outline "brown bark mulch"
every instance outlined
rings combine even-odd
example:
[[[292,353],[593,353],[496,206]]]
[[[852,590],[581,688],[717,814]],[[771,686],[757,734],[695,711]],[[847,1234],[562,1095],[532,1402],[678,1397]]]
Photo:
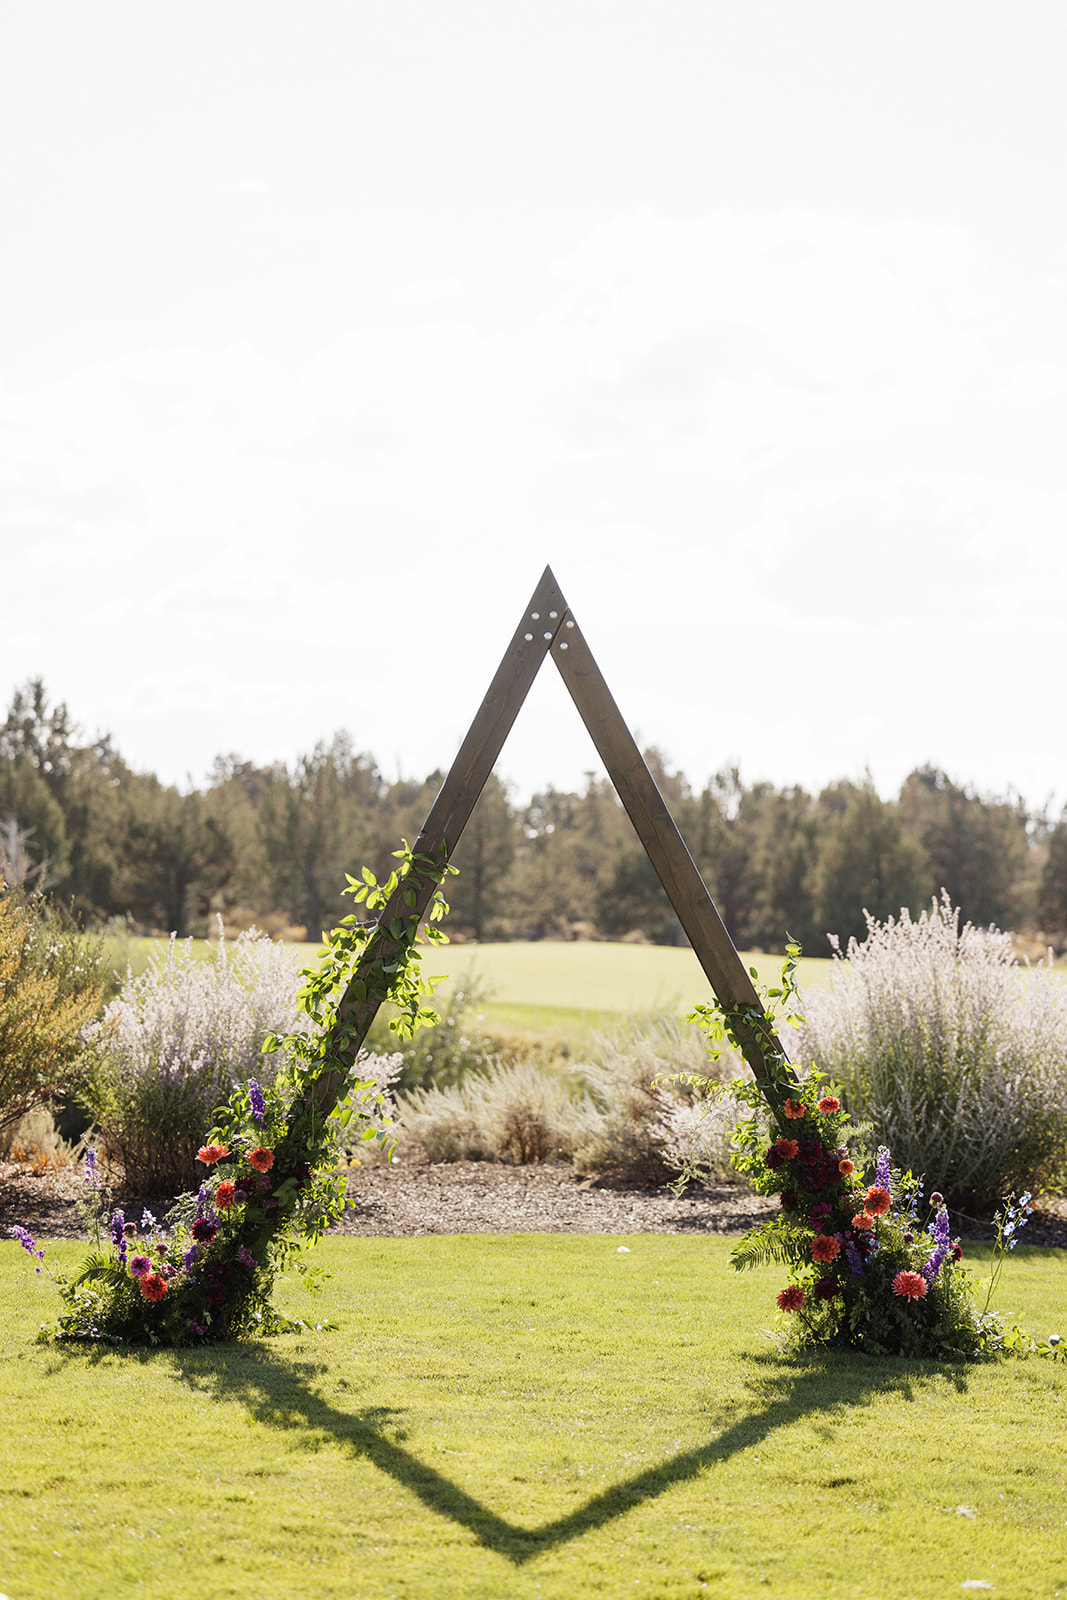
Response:
[[[351,1203],[334,1232],[348,1236],[411,1236],[464,1233],[556,1232],[738,1234],[772,1213],[776,1207],[741,1184],[727,1183],[689,1191],[677,1200],[667,1188],[609,1188],[578,1176],[571,1167],[549,1163],[525,1166],[465,1161],[445,1164],[403,1163],[361,1167],[350,1172],[348,1188]],[[79,1169],[52,1169],[36,1177],[27,1169],[0,1164],[0,1238],[6,1238],[9,1227],[20,1224],[38,1239],[87,1237],[76,1201],[85,1191]],[[1020,1239],[1026,1244],[1067,1249],[1067,1198],[1041,1200]],[[955,1216],[954,1224],[964,1238],[991,1239],[990,1225]],[[124,1200],[128,1215],[139,1217],[143,1200]],[[152,1200],[150,1209],[162,1217],[168,1202]]]

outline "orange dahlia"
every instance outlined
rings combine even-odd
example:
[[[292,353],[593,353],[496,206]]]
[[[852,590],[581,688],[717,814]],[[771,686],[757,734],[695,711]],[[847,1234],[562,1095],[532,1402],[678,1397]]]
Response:
[[[236,1187],[235,1183],[231,1181],[225,1181],[218,1184],[214,1198],[216,1206],[222,1210],[230,1209],[234,1202]]]
[[[229,1154],[228,1150],[224,1145],[212,1144],[201,1148],[198,1152],[197,1160],[206,1165],[215,1164]]]
[[[256,1171],[264,1173],[270,1170],[274,1163],[274,1152],[265,1147],[258,1147],[250,1152],[247,1158],[249,1163]]]
[[[780,1309],[789,1312],[799,1310],[804,1303],[806,1297],[804,1291],[797,1285],[789,1285],[778,1294],[777,1303]]]
[[[915,1300],[925,1297],[927,1290],[927,1283],[920,1273],[913,1271],[901,1271],[895,1276],[892,1286],[894,1294],[904,1298]]]
[[[841,1247],[839,1242],[835,1237],[819,1233],[813,1238],[811,1253],[815,1261],[828,1263],[834,1261],[839,1254]]]
[[[785,1116],[790,1119],[798,1120],[803,1118],[806,1114],[806,1107],[802,1102],[789,1098],[785,1100],[783,1108]]]
[[[874,1225],[874,1220],[870,1214],[865,1211],[853,1217],[852,1222],[852,1226],[855,1230],[862,1231],[869,1231],[873,1229]]]
[[[850,1176],[855,1170],[854,1163],[850,1160],[846,1158],[839,1161],[838,1166],[838,1172],[843,1176]]]
[[[775,1142],[774,1148],[783,1160],[791,1160],[796,1158],[799,1153],[799,1143],[795,1140],[782,1137]]]
[[[880,1186],[872,1186],[867,1192],[864,1203],[866,1211],[872,1215],[877,1217],[885,1215],[889,1211],[891,1204],[891,1196],[887,1189]]]
[[[819,1100],[818,1105],[819,1112],[828,1115],[840,1109],[840,1101],[836,1097],[830,1096],[825,1096]]]
[[[139,1280],[139,1286],[140,1294],[146,1299],[153,1302],[159,1302],[167,1292],[167,1284],[163,1277],[158,1274],[152,1273]]]

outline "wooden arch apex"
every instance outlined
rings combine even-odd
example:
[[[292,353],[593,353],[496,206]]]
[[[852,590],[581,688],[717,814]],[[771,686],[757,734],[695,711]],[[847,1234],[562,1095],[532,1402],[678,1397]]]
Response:
[[[716,996],[722,1005],[763,1008],[750,978],[561,591],[550,567],[546,567],[413,847],[415,852],[451,857],[546,655],[551,655]],[[769,1077],[765,1056],[785,1054],[773,1030],[765,1024],[738,1030],[748,1063],[759,1078]],[[358,965],[339,1012],[355,1026],[345,1051],[357,1051],[379,1007],[377,1002],[354,999],[351,988],[361,976]],[[404,904],[400,889],[381,914],[379,925],[386,928],[394,915],[410,917],[413,908],[424,917],[433,896],[433,884],[420,891],[415,908]],[[339,1075],[318,1079],[313,1098],[324,1112],[341,1080]]]

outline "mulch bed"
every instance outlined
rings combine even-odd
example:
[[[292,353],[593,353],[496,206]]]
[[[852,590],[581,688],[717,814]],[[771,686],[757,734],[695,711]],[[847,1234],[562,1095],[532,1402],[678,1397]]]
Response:
[[[582,1179],[570,1166],[551,1164],[520,1166],[466,1161],[446,1164],[404,1163],[361,1167],[350,1173],[348,1188],[351,1203],[334,1232],[348,1236],[417,1236],[435,1234],[537,1232],[738,1234],[774,1212],[775,1206],[743,1185],[728,1183],[691,1190],[677,1200],[666,1188],[617,1188]],[[85,1190],[79,1169],[51,1170],[37,1177],[27,1169],[0,1164],[0,1238],[16,1223],[39,1239],[87,1237],[76,1203]],[[1067,1199],[1042,1200],[1021,1238],[1027,1244],[1067,1249]],[[987,1240],[993,1236],[989,1224],[954,1218],[962,1237]],[[143,1200],[122,1201],[129,1215],[138,1217]],[[151,1210],[163,1216],[169,1202],[151,1200]]]

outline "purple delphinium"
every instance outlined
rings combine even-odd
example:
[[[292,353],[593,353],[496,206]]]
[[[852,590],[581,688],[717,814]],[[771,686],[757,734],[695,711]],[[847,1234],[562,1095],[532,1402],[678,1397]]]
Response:
[[[256,1259],[252,1253],[243,1245],[238,1248],[237,1256],[239,1261],[245,1266],[249,1268],[254,1268],[257,1264]]]
[[[197,1244],[193,1244],[185,1252],[182,1259],[182,1266],[188,1273],[200,1254]]]
[[[892,1195],[891,1176],[891,1160],[890,1153],[887,1147],[881,1145],[878,1150],[876,1164],[876,1182],[878,1186],[884,1188],[888,1194]]]
[[[142,1254],[135,1254],[129,1258],[128,1269],[130,1276],[136,1279],[146,1278],[152,1270],[152,1265],[148,1257]]]
[[[263,1121],[265,1114],[265,1104],[262,1091],[255,1078],[248,1080],[249,1098],[252,1117],[258,1124]]]
[[[198,1336],[203,1337],[207,1334],[207,1328],[193,1319],[189,1319],[189,1326]]]
[[[95,1148],[91,1147],[86,1150],[84,1162],[84,1169],[83,1182],[87,1185],[91,1185],[95,1191],[98,1183],[97,1166],[97,1152]]]
[[[44,1259],[44,1250],[37,1247],[36,1242],[27,1229],[18,1225],[9,1226],[8,1233],[17,1240],[30,1256],[39,1261]],[[39,1274],[42,1270],[38,1265],[35,1269]]]
[[[922,1275],[929,1283],[936,1277],[950,1248],[950,1224],[947,1208],[942,1204],[936,1214],[932,1228],[935,1244],[935,1250],[922,1268]]]
[[[124,1213],[118,1209],[112,1213],[110,1224],[110,1234],[118,1256],[121,1261],[125,1266],[127,1255],[127,1250]]]
[[[159,1225],[157,1220],[147,1207],[143,1211],[141,1222],[141,1228],[146,1233],[150,1233],[156,1231]]]
[[[844,1243],[844,1249],[851,1271],[854,1276],[862,1275],[864,1270],[864,1264],[858,1248],[852,1239],[846,1236]]]

